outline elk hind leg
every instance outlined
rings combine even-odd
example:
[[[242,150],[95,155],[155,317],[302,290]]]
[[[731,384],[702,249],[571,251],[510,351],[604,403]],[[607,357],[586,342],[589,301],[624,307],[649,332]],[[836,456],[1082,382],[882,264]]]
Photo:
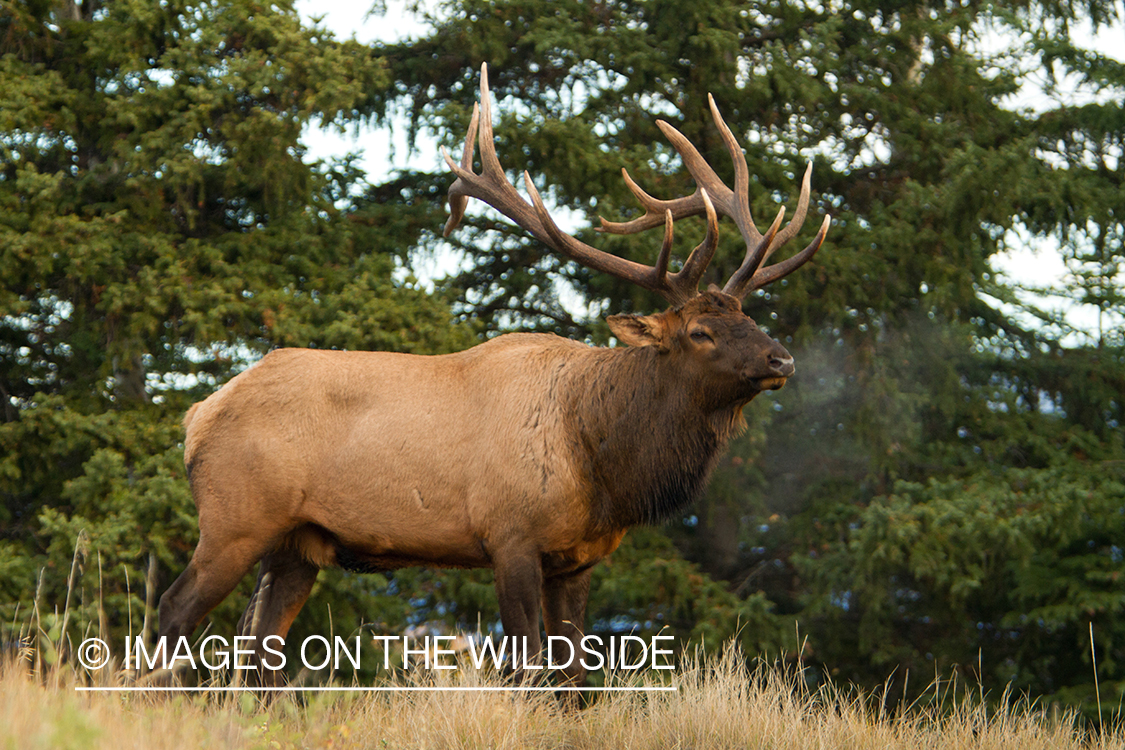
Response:
[[[190,636],[210,611],[228,595],[251,568],[268,550],[268,546],[257,539],[246,537],[219,545],[209,543],[207,537],[202,537],[186,569],[161,597],[159,608],[160,618],[160,635],[167,638],[172,646],[180,636]]]
[[[310,595],[320,568],[307,560],[296,549],[282,548],[271,553],[262,559],[257,583],[249,604],[239,621],[237,628],[238,635],[254,638],[250,665],[257,673],[259,684],[266,686],[283,683],[282,658],[266,650],[280,651],[291,625]]]
[[[268,544],[257,538],[245,537],[216,543],[211,536],[201,532],[200,542],[184,571],[161,597],[159,607],[159,635],[168,653],[175,649],[180,638],[190,637],[200,623],[232,590],[268,549]],[[154,679],[158,682],[169,682],[172,675],[162,675]]]

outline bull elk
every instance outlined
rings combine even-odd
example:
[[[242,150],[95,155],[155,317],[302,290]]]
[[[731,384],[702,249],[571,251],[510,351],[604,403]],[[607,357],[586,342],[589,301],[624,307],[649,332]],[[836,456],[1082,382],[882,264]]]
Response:
[[[739,146],[711,99],[711,113],[735,165],[734,190],[727,187],[685,137],[667,122],[658,122],[697,184],[694,194],[672,200],[654,199],[622,172],[646,214],[625,224],[602,221],[602,231],[627,234],[664,224],[664,240],[654,267],[636,263],[586,245],[557,228],[526,172],[527,203],[509,182],[495,152],[486,69],[482,68],[481,103],[475,107],[460,163],[444,155],[456,179],[450,188],[446,236],[458,225],[470,196],[491,205],[554,251],[591,268],[633,282],[666,298],[671,308],[653,315],[612,315],[606,321],[623,348],[594,347],[548,334],[509,333],[459,353],[438,356],[294,349],[275,350],[186,413],[185,463],[199,516],[199,542],[191,561],[160,601],[160,634],[174,640],[190,634],[258,561],[258,584],[238,628],[241,636],[285,636],[323,567],[381,572],[416,565],[493,568],[504,633],[527,639],[529,653],[539,653],[541,608],[546,634],[568,637],[577,646],[582,635],[591,569],[618,546],[628,527],[668,519],[698,497],[729,438],[742,426],[742,408],[762,391],[781,388],[794,372],[792,356],[740,310],[746,294],[786,275],[813,257],[828,231],[828,216],[811,244],[794,256],[768,266],[763,263],[801,228],[809,202],[810,171],[806,171],[794,218],[782,229],[784,208],[763,235],[748,210],[749,169]],[[716,248],[718,213],[733,219],[746,243],[745,260],[724,287],[697,288]],[[702,214],[707,216],[706,235],[677,273],[668,272],[675,219]],[[580,662],[570,665],[563,678],[578,683],[586,677]],[[472,171],[478,127],[482,172]]]

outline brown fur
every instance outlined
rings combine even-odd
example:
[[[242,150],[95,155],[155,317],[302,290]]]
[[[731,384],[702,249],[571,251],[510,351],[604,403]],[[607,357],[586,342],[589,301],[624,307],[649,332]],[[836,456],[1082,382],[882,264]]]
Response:
[[[161,635],[187,636],[257,562],[262,561],[257,592],[239,628],[247,636],[284,635],[308,595],[318,569],[335,565],[361,570],[385,570],[414,565],[494,568],[504,632],[526,637],[537,652],[541,597],[547,633],[581,638],[590,568],[617,547],[628,526],[667,519],[698,497],[717,458],[741,422],[741,408],[764,388],[779,388],[793,371],[791,356],[742,314],[738,300],[712,290],[675,309],[647,317],[615,316],[608,322],[627,348],[595,348],[547,334],[507,334],[458,354],[427,357],[400,354],[287,349],[275,351],[186,413],[185,461],[199,515],[200,541],[188,568],[160,600]],[[566,676],[579,681],[585,673],[576,665]]]

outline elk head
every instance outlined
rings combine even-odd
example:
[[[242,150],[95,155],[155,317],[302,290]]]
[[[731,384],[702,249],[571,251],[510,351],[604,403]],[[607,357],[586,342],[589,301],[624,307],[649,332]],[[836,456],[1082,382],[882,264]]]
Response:
[[[678,374],[678,380],[686,385],[694,383],[700,387],[685,389],[698,395],[702,406],[709,410],[746,403],[763,391],[781,388],[794,372],[793,359],[784,347],[758,328],[751,318],[742,313],[739,300],[713,287],[680,305],[652,315],[613,315],[606,320],[617,340],[634,347],[653,346]]]
[[[679,363],[680,370],[689,378],[693,372],[706,372],[708,395],[729,405],[745,403],[762,391],[780,388],[794,372],[793,359],[782,346],[763,332],[741,310],[742,301],[752,291],[785,276],[812,258],[823,242],[831,220],[826,216],[814,240],[802,251],[785,260],[765,266],[766,260],[801,229],[808,209],[812,164],[806,169],[794,217],[782,229],[784,206],[764,235],[758,230],[749,210],[749,168],[740,146],[721,116],[712,97],[708,97],[713,118],[735,165],[734,190],[726,185],[683,134],[664,120],[656,123],[680,155],[698,187],[692,195],[662,201],[643,191],[623,168],[624,181],[646,211],[642,217],[621,224],[602,219],[599,231],[627,235],[664,224],[664,240],[654,266],[647,266],[599,250],[561,231],[549,214],[529,174],[523,173],[531,204],[524,200],[507,178],[495,152],[486,65],[482,67],[480,104],[475,106],[459,165],[442,149],[445,160],[458,179],[449,188],[450,216],[443,233],[448,236],[463,217],[468,197],[476,197],[501,212],[553,250],[592,269],[626,280],[663,296],[672,307],[655,315],[613,315],[606,320],[617,339],[632,346],[650,346]],[[733,219],[747,245],[744,261],[721,289],[713,285],[702,294],[698,287],[717,246],[719,213]],[[704,214],[707,219],[707,233],[677,273],[669,273],[675,219]],[[482,167],[481,175],[471,171],[478,128]]]

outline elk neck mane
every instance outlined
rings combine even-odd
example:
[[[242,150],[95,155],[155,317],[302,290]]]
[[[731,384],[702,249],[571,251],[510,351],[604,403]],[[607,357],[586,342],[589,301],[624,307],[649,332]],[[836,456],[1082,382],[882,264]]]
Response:
[[[591,508],[593,524],[605,530],[663,522],[701,496],[711,472],[730,438],[746,426],[742,416],[743,402],[708,412],[692,396],[697,385],[682,382],[668,357],[650,346],[593,350],[587,377],[575,378],[566,413],[573,429],[568,430],[583,471],[592,488]]]

